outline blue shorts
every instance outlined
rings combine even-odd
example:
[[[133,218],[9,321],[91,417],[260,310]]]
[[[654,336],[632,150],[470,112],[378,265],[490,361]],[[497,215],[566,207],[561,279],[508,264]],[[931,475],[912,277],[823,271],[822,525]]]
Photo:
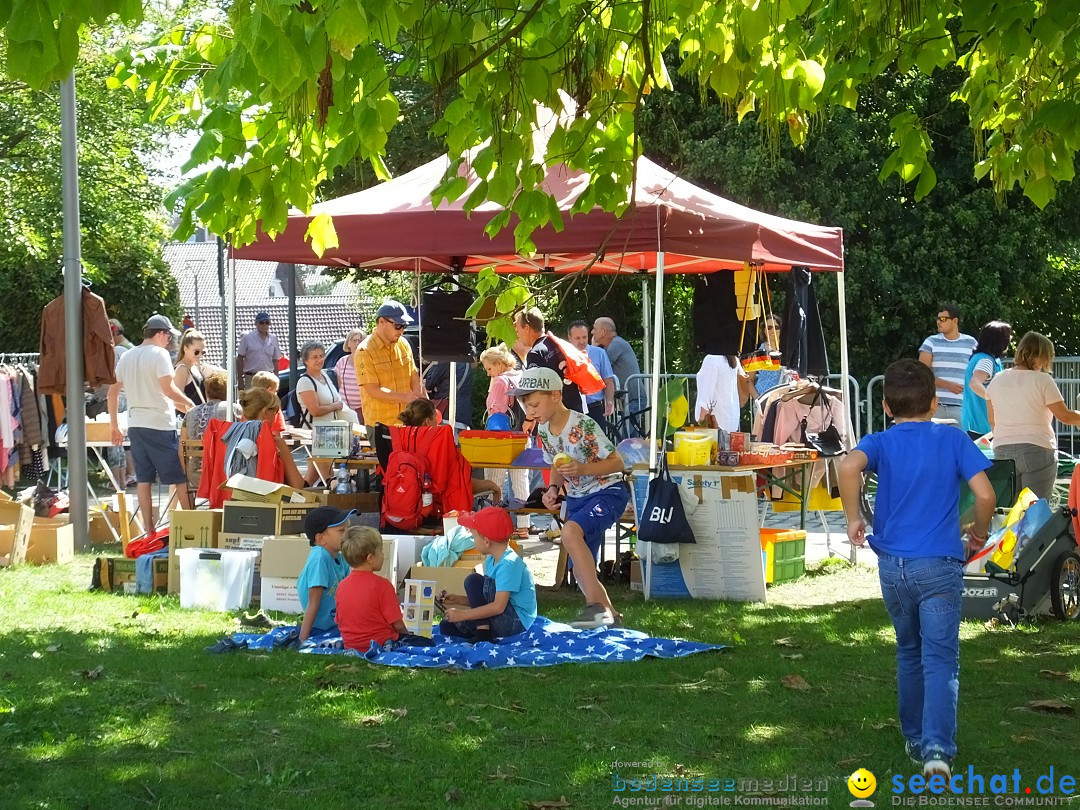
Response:
[[[162,484],[172,485],[186,484],[187,479],[179,458],[179,440],[175,431],[133,427],[129,427],[128,436],[135,465],[137,483],[153,483],[158,478]]]
[[[566,497],[566,522],[572,521],[580,526],[584,534],[585,543],[593,554],[597,558],[606,532],[616,522],[626,509],[630,495],[629,489],[626,484],[621,482],[581,497]]]

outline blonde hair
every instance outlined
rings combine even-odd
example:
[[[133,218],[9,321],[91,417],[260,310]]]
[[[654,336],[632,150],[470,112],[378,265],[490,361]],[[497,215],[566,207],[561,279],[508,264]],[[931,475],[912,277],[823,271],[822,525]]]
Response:
[[[263,388],[253,387],[240,392],[239,399],[245,421],[253,421],[261,418],[263,413],[273,405],[276,409],[280,406],[275,395]]]
[[[280,380],[278,376],[272,372],[264,371],[260,371],[255,373],[252,379],[252,387],[261,388],[276,394],[280,384]]]
[[[1054,345],[1046,336],[1030,330],[1020,340],[1014,357],[1016,366],[1032,370],[1039,370],[1052,365],[1055,355]]]
[[[516,364],[514,355],[510,348],[504,343],[491,347],[483,351],[480,356],[481,363],[503,364],[507,369],[513,369]]]
[[[343,349],[347,349],[349,343],[355,336],[362,342],[367,336],[365,332],[362,328],[354,328],[347,333],[342,343]]]
[[[351,526],[346,532],[342,541],[341,550],[344,557],[349,566],[354,568],[364,564],[369,556],[381,550],[383,539],[379,531],[369,526]]]

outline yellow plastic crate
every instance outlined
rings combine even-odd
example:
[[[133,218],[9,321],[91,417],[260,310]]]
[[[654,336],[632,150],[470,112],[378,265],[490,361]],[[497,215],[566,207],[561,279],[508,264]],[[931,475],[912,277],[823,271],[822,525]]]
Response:
[[[460,433],[459,440],[462,456],[474,466],[497,465],[510,464],[527,447],[528,435],[522,432],[467,430]]]
[[[803,530],[793,530],[762,528],[760,532],[764,571],[767,584],[778,583],[798,578],[805,572],[805,544],[807,533]]]

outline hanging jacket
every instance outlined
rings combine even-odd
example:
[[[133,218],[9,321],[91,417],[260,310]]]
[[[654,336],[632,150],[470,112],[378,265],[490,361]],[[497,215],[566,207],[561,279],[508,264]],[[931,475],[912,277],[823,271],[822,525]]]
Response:
[[[210,418],[203,436],[203,469],[197,495],[210,501],[210,508],[220,508],[231,496],[231,491],[221,488],[228,478],[225,465],[228,448],[224,439],[225,433],[232,427],[233,423]],[[261,425],[256,443],[257,448],[255,477],[277,483],[284,483],[284,468],[278,456],[277,447],[269,422],[259,421]]]
[[[83,287],[82,294],[83,345],[84,381],[92,388],[115,384],[115,357],[111,331],[103,299]],[[66,395],[66,333],[64,296],[60,296],[47,304],[42,313],[40,340],[39,377],[39,391],[43,393]]]
[[[814,376],[825,378],[830,374],[823,330],[811,274],[807,267],[792,267],[789,281],[786,312],[781,339],[782,366],[797,371],[800,377]]]
[[[389,426],[392,448],[396,450],[407,450],[427,458],[433,487],[441,503],[442,514],[453,510],[462,511],[472,511],[473,505],[471,465],[463,457],[454,441],[453,430],[448,424],[426,427]]]

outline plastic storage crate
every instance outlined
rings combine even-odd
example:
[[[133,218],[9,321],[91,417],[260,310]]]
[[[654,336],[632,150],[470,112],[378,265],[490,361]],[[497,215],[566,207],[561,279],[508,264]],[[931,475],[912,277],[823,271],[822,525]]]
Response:
[[[510,465],[527,446],[528,435],[524,433],[505,431],[492,431],[466,430],[459,433],[459,442],[462,455],[472,466],[483,466],[487,464]]]
[[[763,528],[760,532],[763,565],[767,584],[776,584],[796,579],[805,573],[805,554],[806,532],[802,530],[791,530]]]

